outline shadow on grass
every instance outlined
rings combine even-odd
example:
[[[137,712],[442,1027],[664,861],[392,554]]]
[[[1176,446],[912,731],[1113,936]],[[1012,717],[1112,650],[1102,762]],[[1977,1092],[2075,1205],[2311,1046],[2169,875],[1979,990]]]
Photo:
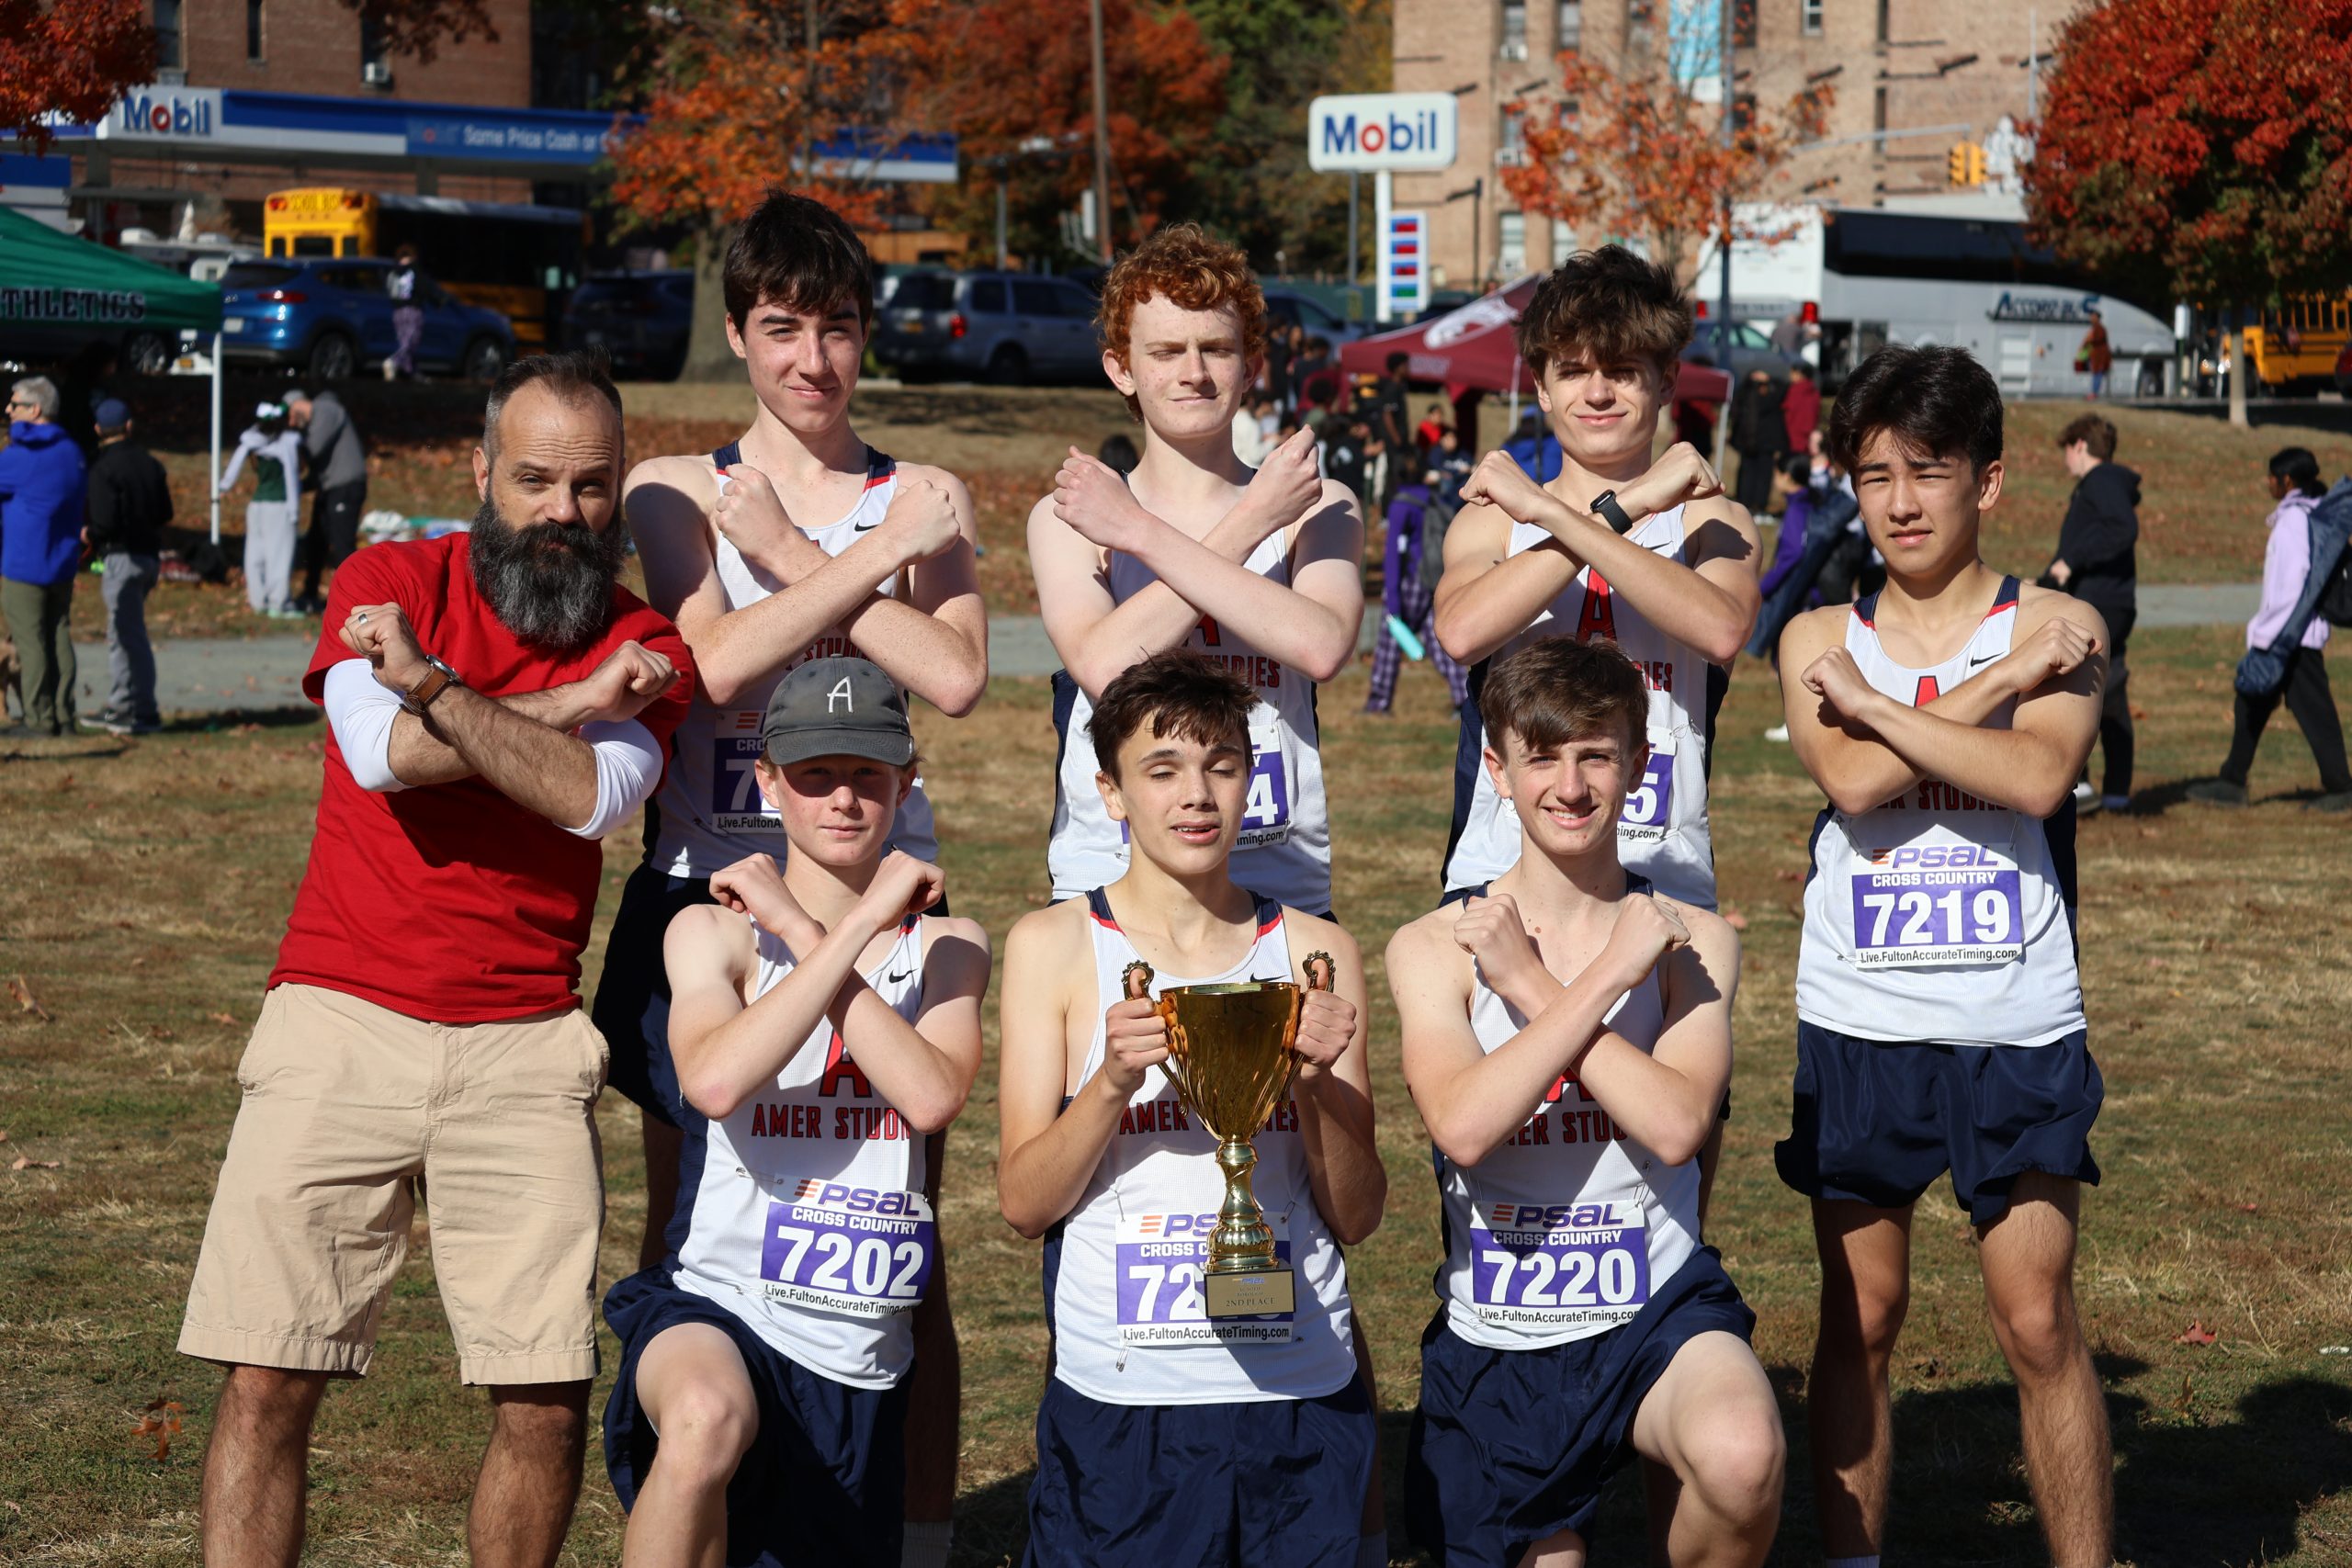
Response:
[[[166,720],[161,734],[177,736],[224,732],[248,727],[268,729],[300,728],[317,723],[322,716],[319,708],[300,698],[289,698],[285,705],[272,707],[238,708],[201,713],[185,713]]]
[[[2190,1568],[2273,1561],[2299,1549],[2301,1517],[2317,1500],[2352,1484],[2352,1387],[2305,1375],[2290,1375],[2249,1388],[2227,1409],[2200,1403],[2187,1374],[2179,1396],[2163,1406],[2116,1389],[2146,1374],[2147,1365],[2130,1357],[2097,1356],[2116,1454],[2117,1560],[2142,1568]],[[1894,1402],[1895,1470],[1884,1554],[1891,1562],[2038,1564],[2048,1558],[2022,1464],[2017,1397],[2012,1384],[2003,1381],[1905,1393]],[[1810,1479],[1802,1368],[1770,1369],[1791,1441],[1783,1522],[1772,1561],[1792,1565],[1820,1559]],[[1612,1488],[1613,1513],[1638,1525],[1638,1490],[1628,1495],[1622,1481]]]

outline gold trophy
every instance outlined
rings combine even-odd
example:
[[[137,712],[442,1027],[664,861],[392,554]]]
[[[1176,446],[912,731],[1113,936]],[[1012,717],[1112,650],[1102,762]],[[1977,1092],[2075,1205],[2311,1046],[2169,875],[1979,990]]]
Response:
[[[1288,1093],[1296,1066],[1294,1043],[1302,998],[1300,987],[1283,980],[1176,987],[1161,994],[1156,1005],[1167,1026],[1170,1052],[1162,1067],[1194,1119],[1219,1142],[1216,1157],[1227,1183],[1217,1225],[1210,1236],[1204,1281],[1204,1312],[1210,1320],[1295,1312],[1293,1269],[1278,1261],[1273,1233],[1252,1190],[1251,1172],[1257,1159],[1250,1139]],[[1329,989],[1335,967],[1329,954],[1311,953],[1306,966],[1310,988]],[[1138,962],[1127,968],[1128,995],[1148,995],[1152,971]]]

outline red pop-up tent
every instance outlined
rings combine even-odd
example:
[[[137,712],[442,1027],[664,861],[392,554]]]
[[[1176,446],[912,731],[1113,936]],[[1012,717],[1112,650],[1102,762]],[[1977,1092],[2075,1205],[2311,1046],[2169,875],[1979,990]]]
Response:
[[[1401,351],[1411,356],[1406,378],[1414,382],[1443,384],[1459,403],[1470,393],[1510,392],[1514,400],[1534,391],[1534,379],[1516,351],[1513,328],[1540,282],[1532,275],[1436,318],[1349,343],[1340,349],[1341,368],[1350,375],[1382,373],[1389,355]],[[1724,371],[1685,362],[1679,365],[1676,390],[1677,402],[1719,404],[1730,395],[1731,378]]]

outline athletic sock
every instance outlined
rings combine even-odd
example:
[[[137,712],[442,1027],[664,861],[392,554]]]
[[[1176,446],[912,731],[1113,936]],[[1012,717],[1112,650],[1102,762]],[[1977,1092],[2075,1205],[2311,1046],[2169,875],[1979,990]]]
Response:
[[[1880,1568],[1881,1557],[1877,1552],[1865,1555],[1825,1559],[1825,1568]]]
[[[903,1522],[901,1568],[945,1568],[949,1559],[954,1532],[952,1521],[908,1521]]]
[[[1384,1530],[1361,1537],[1356,1560],[1356,1568],[1386,1568],[1389,1562],[1387,1533]]]

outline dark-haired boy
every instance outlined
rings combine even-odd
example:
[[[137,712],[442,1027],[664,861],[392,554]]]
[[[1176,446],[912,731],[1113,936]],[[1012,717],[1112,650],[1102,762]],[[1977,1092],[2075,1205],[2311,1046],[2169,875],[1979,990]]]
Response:
[[[1883,592],[1797,617],[1781,638],[1785,714],[1797,755],[1829,798],[1814,836],[1797,979],[1798,1053],[1792,1133],[1775,1151],[1782,1179],[1811,1197],[1823,1273],[1819,1335],[1808,1390],[1814,1477],[1825,1552],[1845,1568],[1876,1568],[1892,1471],[1888,1367],[1907,1304],[1912,1206],[1945,1170],[1975,1228],[1992,1326],[2019,1385],[2026,1470],[2054,1563],[2077,1568],[2110,1562],[2112,1485],[2106,1412],[2074,1303],[2073,1273],[2082,1183],[2099,1179],[2086,1140],[2104,1092],[2086,1039],[2075,957],[2072,789],[2098,725],[2108,631],[2087,604],[2003,577],[1979,557],[1979,518],[2002,497],[2002,402],[1993,378],[1962,349],[1892,347],[1872,355],[1846,383],[1832,417],[1828,453],[1852,474],[1870,538],[1887,562]]]
[[[1052,1334],[1052,1373],[1039,1413],[1027,1562],[1034,1568],[1279,1562],[1322,1568],[1355,1568],[1365,1550],[1360,1514],[1377,1450],[1375,1418],[1355,1359],[1343,1247],[1372,1234],[1385,1201],[1363,1039],[1363,975],[1357,946],[1337,924],[1237,886],[1230,872],[1250,789],[1254,688],[1196,652],[1177,649],[1136,662],[1102,689],[1089,728],[1102,805],[1128,832],[1132,853],[1114,880],[1021,919],[1007,939],[1001,1019],[1000,1204],[1023,1235],[1045,1237],[1045,1296]],[[1255,1135],[1254,1189],[1293,1275],[1291,1309],[1245,1317],[1207,1315],[1199,1251],[1170,1243],[1211,1224],[1226,1189],[1213,1137],[1192,1121],[1166,1074],[1168,1034],[1151,998],[1177,985],[1313,979],[1324,986],[1301,998],[1294,1088]]]
[[[1785,1451],[1773,1392],[1747,1342],[1755,1319],[1700,1233],[1700,1153],[1714,1128],[1731,1067],[1731,1011],[1740,967],[1738,938],[1721,918],[1657,894],[1621,864],[1615,822],[1644,766],[1646,697],[1641,674],[1613,648],[1550,637],[1496,661],[1484,685],[1485,766],[1516,810],[1523,852],[1496,881],[1400,930],[1387,950],[1408,1084],[1434,1144],[1448,1248],[1438,1315],[1423,1337],[1422,1392],[1408,1459],[1408,1513],[1417,1542],[1451,1568],[1585,1562],[1602,1483],[1635,1453],[1672,1473],[1671,1517],[1652,1522],[1672,1562],[1759,1563],[1777,1527]]]
[[[1691,310],[1669,271],[1613,245],[1575,255],[1543,280],[1516,328],[1520,351],[1537,379],[1537,398],[1564,454],[1559,476],[1540,487],[1505,453],[1488,453],[1462,491],[1464,506],[1448,531],[1433,622],[1440,643],[1464,664],[1479,664],[1544,637],[1614,640],[1642,671],[1652,696],[1644,731],[1648,770],[1631,790],[1619,829],[1623,863],[1678,901],[1710,909],[1716,904],[1707,807],[1710,666],[1728,667],[1746,642],[1760,607],[1758,536],[1747,511],[1724,498],[1715,474],[1697,450],[1677,444],[1653,463],[1652,447],[1692,324]],[[1482,673],[1475,670],[1456,758],[1454,807],[1442,878],[1449,899],[1492,880],[1514,863],[1521,846],[1517,823],[1481,761],[1484,742],[1475,706]]]
[[[779,678],[807,660],[855,653],[876,663],[905,689],[955,716],[970,711],[988,682],[985,612],[978,588],[972,503],[963,483],[944,469],[897,461],[867,446],[848,417],[872,315],[871,258],[840,216],[807,197],[773,195],[737,230],[723,266],[729,344],[743,364],[758,407],[749,430],[714,453],[651,457],[630,472],[624,497],[652,604],[675,619],[702,677],[645,827],[646,859],[625,885],[594,1013],[611,1044],[613,1084],[640,1106],[650,1190],[640,1264],[658,1260],[676,1195],[678,1090],[665,1044],[669,990],[661,964],[662,933],[680,909],[709,901],[709,876],[752,852],[784,853],[782,821],[756,784],[761,716]],[[944,1562],[955,1461],[958,1367],[943,1276],[918,1312],[919,1364],[910,1425],[910,1562]],[[900,807],[890,846],[930,863],[938,857],[929,802],[918,780]]]

